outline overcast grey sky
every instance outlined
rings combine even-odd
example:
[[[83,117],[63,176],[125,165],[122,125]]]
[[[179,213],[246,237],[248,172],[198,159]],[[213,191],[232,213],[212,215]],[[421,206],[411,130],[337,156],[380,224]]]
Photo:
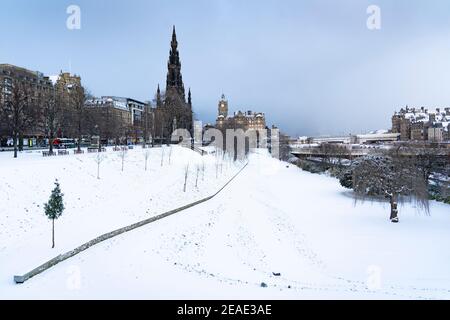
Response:
[[[0,62],[19,65],[51,75],[70,68],[82,77],[83,84],[95,95],[119,95],[144,100],[152,100],[158,83],[164,86],[172,25],[176,24],[185,86],[192,88],[196,116],[205,122],[213,122],[217,111],[217,103],[222,91],[228,96],[231,110],[248,109],[265,112],[269,123],[274,123],[292,135],[308,135],[352,133],[390,127],[390,115],[403,105],[450,106],[450,0],[380,0],[376,1],[356,0],[182,0],[70,0],[0,0]],[[71,3],[81,7],[81,30],[66,29],[66,9]],[[368,6],[373,4],[381,8],[381,30],[369,30],[366,25]]]

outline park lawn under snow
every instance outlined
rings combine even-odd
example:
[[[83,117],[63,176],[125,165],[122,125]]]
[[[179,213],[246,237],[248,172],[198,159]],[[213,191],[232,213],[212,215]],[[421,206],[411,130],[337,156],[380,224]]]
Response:
[[[344,298],[450,298],[450,206],[431,201],[429,217],[420,213],[410,204],[400,207],[400,224],[390,224],[388,204],[378,202],[355,205],[354,201],[335,179],[303,172],[295,167],[274,159],[261,150],[249,156],[249,164],[236,179],[212,200],[167,218],[102,243],[19,285],[12,283],[13,275],[26,272],[50,258],[101,234],[187,203],[213,193],[242,167],[242,163],[231,164],[226,160],[221,173],[216,179],[216,158],[210,155],[203,157],[187,149],[174,147],[170,166],[166,154],[165,165],[161,167],[161,148],[152,149],[148,172],[144,172],[143,153],[141,149],[130,151],[122,174],[120,159],[111,150],[101,168],[101,180],[96,180],[96,166],[91,154],[44,159],[37,154],[22,154],[18,160],[10,159],[10,154],[0,154],[0,298],[134,298],[149,299],[172,298],[178,299],[201,298],[273,299]],[[42,213],[42,205],[48,198],[55,178],[59,179],[64,193],[67,211],[56,223],[56,249],[51,250],[51,224]],[[202,163],[203,159],[207,164],[205,179],[195,188],[194,163]],[[183,193],[184,167],[191,162],[187,192]]]
[[[115,152],[108,148],[108,152],[102,155],[104,159],[100,166],[100,179],[97,179],[97,154],[74,155],[43,158],[40,152],[22,153],[18,159],[12,159],[11,153],[0,153],[0,273],[17,272],[24,272],[51,257],[69,250],[102,234],[162,213],[200,199],[216,191],[240,168],[241,164],[237,163],[232,165],[228,162],[218,169],[222,172],[216,180],[216,158],[212,156],[203,157],[185,148],[174,146],[171,153],[170,147],[145,149],[140,147],[128,151],[124,163],[124,171],[122,172],[121,152]],[[51,250],[51,221],[44,216],[43,205],[48,200],[56,178],[60,182],[63,193],[66,210],[61,218],[56,221],[56,248]],[[195,187],[197,167],[202,168],[205,164],[205,176],[199,172],[198,187]],[[184,177],[187,164],[189,166],[188,187],[184,193]],[[148,149],[149,155],[147,172],[145,170],[145,154]],[[25,259],[16,259],[21,256]]]

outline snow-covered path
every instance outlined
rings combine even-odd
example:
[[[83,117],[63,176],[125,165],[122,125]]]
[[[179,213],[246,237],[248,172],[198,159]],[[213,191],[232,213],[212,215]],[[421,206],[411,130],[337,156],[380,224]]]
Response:
[[[345,298],[450,298],[450,206],[433,202],[431,206],[431,216],[420,215],[410,204],[400,210],[401,223],[397,225],[388,222],[388,206],[378,203],[357,205],[346,195],[335,179],[310,174],[261,154],[255,154],[250,157],[250,165],[220,195],[208,202],[98,245],[19,286],[9,283],[0,286],[0,298],[137,298],[152,299],[173,298],[177,299],[196,298],[272,299]],[[260,286],[264,281],[266,288]]]

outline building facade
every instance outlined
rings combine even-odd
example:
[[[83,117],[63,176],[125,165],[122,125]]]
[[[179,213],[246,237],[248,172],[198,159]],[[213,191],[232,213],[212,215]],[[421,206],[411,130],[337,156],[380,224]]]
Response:
[[[130,98],[111,96],[104,96],[100,98],[94,98],[87,100],[85,106],[88,113],[88,120],[90,128],[98,128],[98,133],[92,130],[91,134],[97,134],[109,143],[119,143],[125,139],[129,142],[139,143],[140,138],[145,136],[146,142],[152,135],[152,126],[154,109],[147,103]]]
[[[67,72],[63,72],[61,71],[59,75],[55,76],[51,76],[49,77],[53,84],[56,89],[60,92],[70,92],[71,89],[75,86],[81,86],[81,77],[77,75],[73,75]]]
[[[450,108],[436,108],[435,110],[431,111],[423,107],[419,108],[411,108],[407,106],[394,114],[392,118],[392,133],[400,133],[400,139],[403,141],[413,140],[414,141],[428,141],[439,142],[449,140]]]
[[[38,71],[33,71],[20,67],[8,64],[0,64],[0,101],[2,105],[8,101],[12,96],[15,84],[20,84],[27,91],[26,95],[29,100],[29,107],[36,107],[40,98],[55,89],[49,77]],[[38,140],[42,138],[44,134],[40,126],[39,111],[37,108],[34,113],[33,120],[20,134],[19,141],[19,148],[26,146],[32,146],[36,144]],[[4,147],[11,146],[11,127],[3,117],[0,122],[0,146]]]
[[[260,112],[246,111],[247,112],[238,111],[233,114],[233,116],[229,116],[229,111],[228,102],[224,94],[223,94],[219,102],[218,107],[218,116],[216,122],[216,127],[219,129],[233,129],[254,130],[262,130],[266,129],[266,123],[265,114]]]
[[[0,64],[0,74],[1,96],[2,99],[5,99],[11,94],[14,82],[16,81],[29,86],[29,87],[36,96],[42,93],[45,93],[53,89],[53,84],[49,77],[38,71],[33,71],[20,67],[8,64]]]

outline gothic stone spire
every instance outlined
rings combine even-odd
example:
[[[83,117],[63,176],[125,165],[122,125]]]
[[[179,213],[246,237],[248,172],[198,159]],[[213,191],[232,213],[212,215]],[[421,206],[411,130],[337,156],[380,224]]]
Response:
[[[157,107],[161,107],[162,105],[162,101],[160,87],[158,83],[157,94],[156,100],[157,106]]]
[[[188,104],[191,109],[192,107],[192,101],[191,90],[189,87],[188,96]]]
[[[173,29],[170,54],[169,53],[168,69],[166,85],[166,94],[178,93],[185,102],[185,91],[181,71],[181,64],[179,56],[178,45],[176,34],[175,25]]]

